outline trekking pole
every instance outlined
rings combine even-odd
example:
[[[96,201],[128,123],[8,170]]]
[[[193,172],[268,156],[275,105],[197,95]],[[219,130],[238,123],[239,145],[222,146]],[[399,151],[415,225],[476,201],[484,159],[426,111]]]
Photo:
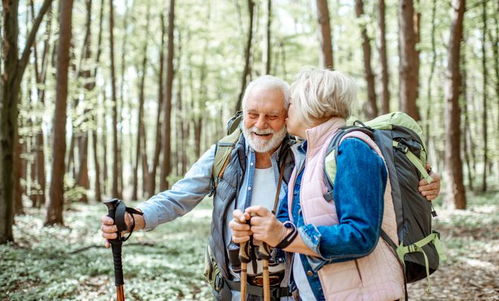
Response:
[[[118,228],[117,235],[116,239],[108,240],[111,244],[113,256],[114,266],[115,279],[116,293],[116,301],[125,301],[124,292],[124,285],[122,265],[122,242],[120,232],[126,229],[119,229],[121,228],[119,223],[116,223],[117,211],[121,211],[120,205],[126,208],[119,199],[112,199],[103,203],[108,207],[108,216],[112,218],[115,222]]]
[[[239,255],[239,259],[241,263],[240,282],[241,289],[240,290],[240,300],[242,301],[246,301],[247,289],[247,265],[250,260],[247,247],[249,242],[242,242],[244,243],[240,243]]]
[[[258,259],[262,259],[263,271],[262,270],[263,278],[263,289],[264,301],[270,301],[270,290],[269,269],[269,265],[270,251],[269,247],[266,243],[262,242],[258,249]]]

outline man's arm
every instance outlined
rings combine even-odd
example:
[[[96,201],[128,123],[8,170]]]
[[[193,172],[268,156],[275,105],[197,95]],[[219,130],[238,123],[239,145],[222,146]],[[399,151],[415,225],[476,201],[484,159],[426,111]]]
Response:
[[[137,210],[143,212],[143,216],[134,213],[135,223],[134,231],[142,229],[149,230],[153,229],[158,225],[170,221],[189,212],[211,191],[210,183],[215,151],[214,144],[191,168],[187,173],[184,178],[173,185],[171,189],[159,193],[155,195],[148,200],[138,205]],[[106,239],[115,239],[117,229],[112,219],[104,215],[101,220],[101,224],[102,236]],[[127,212],[125,218],[128,229],[130,229],[132,224],[132,217]]]

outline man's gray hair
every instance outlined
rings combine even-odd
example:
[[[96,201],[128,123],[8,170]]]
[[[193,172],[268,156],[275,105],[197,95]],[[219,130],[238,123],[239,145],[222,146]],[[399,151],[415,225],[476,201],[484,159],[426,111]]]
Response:
[[[352,101],[356,98],[356,86],[354,81],[346,75],[338,71],[334,71],[323,69],[311,69],[300,72],[297,78],[291,87],[293,104],[301,116],[302,121],[309,125],[313,124],[315,121],[333,117],[340,117],[346,119],[350,116],[351,106]]]
[[[251,94],[251,92],[254,88],[258,88],[268,90],[272,90],[274,89],[279,90],[283,93],[284,97],[284,106],[287,111],[289,106],[290,92],[290,87],[288,83],[281,79],[277,77],[269,75],[263,75],[253,80],[247,85],[242,101],[242,107],[245,111],[247,100]]]

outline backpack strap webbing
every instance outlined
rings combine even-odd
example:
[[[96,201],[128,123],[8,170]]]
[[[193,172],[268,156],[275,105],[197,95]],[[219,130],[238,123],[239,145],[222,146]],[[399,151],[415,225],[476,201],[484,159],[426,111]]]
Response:
[[[214,192],[217,186],[219,181],[222,177],[225,170],[227,166],[230,161],[230,155],[236,144],[239,139],[241,132],[240,128],[237,128],[235,131],[228,135],[218,141],[216,146],[214,159],[212,171],[212,192]]]
[[[423,166],[422,162],[415,154],[410,151],[408,147],[394,140],[393,141],[393,147],[403,152],[411,163],[416,167],[421,174],[421,175],[429,184],[433,181],[432,177],[428,174],[428,172],[424,166]]]

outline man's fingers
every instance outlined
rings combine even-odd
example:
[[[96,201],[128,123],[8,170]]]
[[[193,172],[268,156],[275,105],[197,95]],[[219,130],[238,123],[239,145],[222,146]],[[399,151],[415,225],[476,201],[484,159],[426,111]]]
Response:
[[[233,236],[232,239],[234,243],[241,243],[249,241],[249,235],[247,236],[241,237]]]
[[[250,231],[250,225],[249,225],[245,223],[239,223],[238,221],[234,220],[233,220],[229,222],[229,226],[232,230],[233,231]]]
[[[116,225],[103,225],[105,224],[101,225],[101,231],[104,233],[116,233],[118,230]]]
[[[262,206],[251,206],[246,209],[245,212],[246,213],[252,216],[258,216],[263,217],[267,216],[272,213],[266,208]]]
[[[233,211],[233,216],[234,220],[238,221],[240,223],[246,223],[247,219],[248,221],[250,217],[249,214],[243,213],[241,210],[237,209]]]
[[[101,220],[102,224],[108,225],[112,225],[114,224],[114,220],[108,216],[106,215],[105,215],[101,217]]]
[[[105,247],[108,248],[110,247],[110,244],[108,240],[106,240],[105,243]]]

